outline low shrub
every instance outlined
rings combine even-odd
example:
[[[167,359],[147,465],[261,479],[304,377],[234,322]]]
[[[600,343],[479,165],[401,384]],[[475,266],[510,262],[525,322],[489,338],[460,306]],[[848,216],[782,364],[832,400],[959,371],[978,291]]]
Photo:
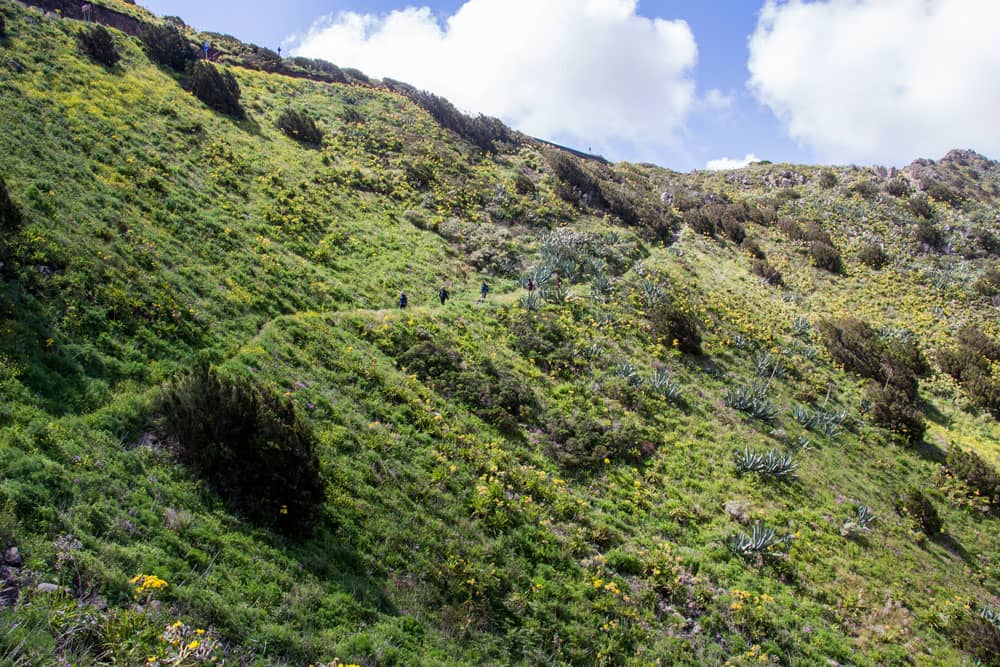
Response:
[[[741,244],[741,248],[747,252],[756,259],[766,259],[766,254],[755,239],[749,238],[745,238]]]
[[[942,201],[954,206],[961,204],[962,198],[960,194],[940,181],[933,180],[923,183],[923,191],[931,198],[936,201]]]
[[[653,306],[647,316],[654,334],[658,338],[663,340],[664,344],[675,347],[688,354],[701,354],[701,336],[696,317],[671,303],[667,302]]]
[[[946,466],[953,475],[963,480],[973,489],[990,502],[995,509],[1000,509],[1000,474],[984,459],[974,452],[964,450],[956,446],[952,446],[948,450],[946,457]]]
[[[918,528],[928,535],[937,535],[943,531],[943,523],[935,507],[919,488],[911,487],[900,496],[895,505],[896,511],[902,516],[911,518]]]
[[[276,120],[276,127],[293,140],[312,146],[321,146],[324,135],[312,117],[304,112],[288,108]]]
[[[767,259],[756,259],[752,265],[752,270],[754,274],[759,276],[769,284],[777,286],[783,284],[783,277],[780,271],[774,267],[770,265]]]
[[[188,40],[176,26],[169,24],[146,24],[140,33],[140,37],[151,60],[159,65],[167,67],[177,72],[184,72],[189,65],[195,61],[195,52]]]
[[[840,252],[833,245],[820,241],[811,243],[809,252],[811,260],[816,267],[835,274],[841,273],[843,269],[843,265]]]
[[[894,197],[898,198],[908,196],[910,193],[910,187],[909,183],[906,179],[899,177],[888,180],[884,187],[885,192]]]
[[[852,195],[856,195],[866,200],[873,200],[878,194],[878,187],[872,181],[861,181],[854,184],[848,188],[848,193]]]
[[[923,219],[918,222],[914,235],[915,240],[923,247],[930,250],[939,250],[945,245],[945,238],[943,233],[934,223],[927,219]]]
[[[987,255],[994,256],[1000,255],[1000,238],[988,230],[977,230],[975,233],[975,239],[977,244]]]
[[[858,258],[862,263],[876,270],[883,268],[888,263],[889,259],[881,244],[875,243],[869,243],[859,251]]]
[[[839,179],[835,172],[828,170],[823,170],[820,174],[818,181],[821,187],[825,189],[830,189],[838,185]]]
[[[746,239],[746,230],[743,224],[730,215],[727,214],[722,217],[721,230],[733,243],[740,244]]]
[[[545,413],[542,427],[546,442],[546,449],[555,461],[563,468],[575,471],[593,470],[612,460],[616,462],[640,462],[656,452],[657,434],[649,429],[633,414],[623,411],[610,420],[590,411],[590,407],[579,401],[570,406],[554,406]]]
[[[995,267],[987,270],[977,279],[973,285],[973,289],[980,294],[991,298],[1000,295],[1000,267]]]
[[[799,224],[790,218],[780,218],[777,224],[780,231],[785,234],[785,236],[791,240],[796,241],[804,240],[805,236],[805,232]]]
[[[1000,341],[991,338],[977,327],[971,325],[965,327],[958,332],[958,340],[959,344],[971,350],[985,358],[991,361],[1000,361]]]
[[[725,211],[725,207],[720,204],[708,204],[710,205],[692,208],[684,212],[683,217],[684,222],[695,232],[702,235],[714,238],[718,232],[722,217]]]
[[[244,117],[244,110],[240,103],[241,90],[238,83],[230,71],[226,70],[221,72],[213,65],[205,61],[197,61],[191,69],[191,91],[195,96],[209,107],[223,114],[239,118]]]
[[[163,386],[158,404],[164,430],[175,439],[181,456],[196,472],[208,480],[227,501],[249,516],[289,531],[306,531],[319,514],[325,498],[324,484],[320,476],[315,437],[306,423],[299,418],[292,403],[271,392],[223,375],[213,367],[203,363],[185,375],[176,377]]]
[[[1000,628],[983,614],[976,614],[969,612],[959,621],[950,633],[958,647],[974,656],[977,660],[976,664],[987,665],[996,665],[1000,663]]]
[[[83,52],[96,62],[108,68],[112,68],[119,62],[120,56],[110,33],[103,25],[96,25],[82,31],[76,36]]]
[[[3,14],[0,14],[0,39],[3,39],[7,37],[6,20]]]
[[[931,220],[934,216],[934,209],[926,194],[919,193],[911,196],[908,201],[908,205],[912,213],[916,216]]]
[[[870,406],[869,414],[874,424],[904,436],[911,443],[916,443],[920,441],[926,431],[926,424],[921,414],[915,405],[914,400],[906,390],[891,384],[882,386],[875,384],[871,384],[866,394],[866,399]]]
[[[824,243],[834,247],[834,242],[828,233],[817,223],[812,221],[807,223],[802,227],[801,240],[811,243]]]

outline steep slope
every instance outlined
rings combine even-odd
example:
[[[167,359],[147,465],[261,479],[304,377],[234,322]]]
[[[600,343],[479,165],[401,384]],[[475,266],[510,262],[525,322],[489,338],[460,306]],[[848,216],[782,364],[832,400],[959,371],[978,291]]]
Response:
[[[489,153],[427,111],[438,104],[395,82],[380,86],[353,76],[329,83],[232,66],[246,116],[234,119],[211,110],[190,93],[191,76],[154,66],[138,40],[111,30],[122,61],[109,70],[80,53],[80,23],[1,2],[8,35],[0,40],[0,176],[21,219],[0,218],[0,540],[13,547],[1,572],[0,662],[15,664],[198,664],[216,657],[228,664],[303,664],[340,659],[359,664],[852,664],[996,662],[998,597],[997,469],[1000,440],[995,411],[1000,167],[968,151],[890,171],[759,164],[735,172],[678,174],[654,166],[590,162],[502,131]],[[209,363],[224,387],[249,387],[264,406],[290,404],[314,451],[324,501],[313,509],[291,489],[237,488],[251,476],[206,474],[206,454],[177,439],[166,396],[192,368]],[[288,452],[288,423],[240,405],[251,441]],[[288,108],[307,113],[324,133],[320,147],[294,141],[274,126]],[[187,397],[199,422],[222,424],[230,406],[202,386]],[[770,548],[746,546],[757,522],[781,539]],[[268,480],[281,468],[251,448],[245,454]],[[482,280],[492,288],[484,304],[475,302]],[[435,295],[445,284],[453,298],[442,306]],[[250,54],[234,40],[216,46]],[[404,290],[411,308],[393,307]]]

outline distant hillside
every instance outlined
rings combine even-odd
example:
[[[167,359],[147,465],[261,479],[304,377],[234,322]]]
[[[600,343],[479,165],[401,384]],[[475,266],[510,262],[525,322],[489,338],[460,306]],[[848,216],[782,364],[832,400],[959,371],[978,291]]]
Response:
[[[612,164],[522,136],[493,119],[466,116],[439,97],[322,62],[286,59],[228,36],[200,34],[128,3],[104,1],[85,23],[80,2],[0,2],[0,461],[0,665],[415,665],[996,664],[1000,649],[1000,164],[965,149],[901,168],[757,164],[735,171],[678,173],[650,165]],[[212,44],[208,64],[195,55],[205,40]]]

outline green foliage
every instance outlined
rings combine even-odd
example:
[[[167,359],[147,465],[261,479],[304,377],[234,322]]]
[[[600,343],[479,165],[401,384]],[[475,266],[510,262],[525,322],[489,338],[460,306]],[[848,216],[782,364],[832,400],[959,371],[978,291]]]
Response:
[[[848,189],[849,194],[858,196],[869,201],[873,200],[878,194],[878,188],[876,184],[870,181],[866,180],[864,181],[860,181],[850,186]]]
[[[939,250],[945,245],[945,238],[943,233],[934,223],[929,220],[923,219],[918,222],[914,235],[915,240],[922,246],[932,250]]]
[[[965,327],[959,332],[957,347],[939,349],[937,360],[942,370],[953,377],[958,381],[974,403],[992,413],[994,417],[1000,419],[1000,381],[993,377],[990,361],[1000,360],[1000,344],[987,336],[977,327]]]
[[[77,36],[82,51],[96,62],[108,68],[112,68],[119,62],[120,56],[110,33],[103,25],[95,25],[87,29],[82,30]]]
[[[794,479],[799,465],[794,462],[790,454],[781,454],[771,448],[765,452],[753,450],[748,446],[742,451],[736,455],[736,466],[738,474],[753,473],[781,480]]]
[[[547,410],[542,421],[542,428],[548,452],[561,467],[571,471],[588,471],[601,467],[611,461],[620,462],[640,462],[655,453],[657,440],[654,433],[649,430],[632,414],[622,411],[614,414],[610,420],[593,411],[591,407],[580,402],[572,404],[569,410],[554,408]]]
[[[701,354],[701,337],[697,319],[694,315],[679,307],[667,301],[653,306],[647,314],[653,332],[656,337],[663,340],[665,344],[673,346],[688,354]]]
[[[922,193],[918,193],[910,196],[908,203],[910,209],[913,214],[924,219],[933,219],[935,214],[932,204],[926,195]]]
[[[961,204],[962,198],[960,194],[940,181],[934,180],[923,182],[923,189],[927,196],[936,201],[942,201],[954,206]]]
[[[0,39],[3,39],[7,37],[6,20],[3,14],[0,14]]]
[[[191,92],[200,100],[211,108],[219,112],[233,117],[240,118],[244,117],[244,111],[240,102],[241,92],[239,85],[232,73],[228,69],[221,72],[209,62],[199,60],[195,62],[190,71],[191,81]]]
[[[946,458],[946,464],[949,471],[958,478],[963,480],[978,494],[991,503],[994,508],[1000,509],[1000,474],[981,457],[973,451],[964,450],[957,446],[948,447]]]
[[[672,380],[670,373],[664,367],[655,369],[649,382],[650,388],[666,401],[672,403],[680,402],[682,390],[680,386]]]
[[[774,548],[787,545],[792,541],[793,537],[789,535],[779,537],[773,529],[764,525],[759,521],[754,523],[750,535],[739,531],[730,536],[728,543],[730,550],[738,556],[744,558],[765,556],[772,553]]]
[[[149,57],[153,62],[178,72],[184,72],[195,60],[195,52],[188,40],[176,26],[168,23],[160,24],[149,23],[144,25],[140,36]]]
[[[13,234],[20,228],[22,221],[22,216],[19,208],[10,197],[4,179],[0,175],[0,229],[6,234]]]
[[[881,386],[877,384],[871,384],[866,393],[866,399],[870,405],[869,414],[873,422],[877,425],[902,435],[911,443],[919,442],[926,431],[926,423],[910,394],[904,389],[892,384]]]
[[[164,385],[158,402],[164,430],[176,441],[183,459],[210,482],[226,500],[251,517],[294,532],[307,532],[319,516],[324,500],[324,484],[320,476],[315,439],[309,427],[297,414],[292,404],[269,391],[258,389],[245,381],[230,379],[208,364],[200,364],[187,374],[176,377]]]
[[[884,267],[889,261],[889,257],[880,243],[868,243],[859,251],[858,256],[859,261],[873,269],[878,270]]]
[[[909,487],[896,502],[895,508],[898,513],[914,522],[915,526],[929,536],[935,536],[943,531],[943,523],[934,505],[918,487]]]
[[[809,252],[811,260],[816,267],[837,274],[842,272],[843,266],[840,252],[833,246],[827,243],[820,241],[811,243]]]
[[[834,171],[830,170],[823,170],[820,174],[818,181],[821,187],[825,189],[830,189],[838,185],[839,179]]]
[[[995,297],[1000,296],[1000,266],[987,269],[973,284],[973,289],[980,294],[987,297]]]
[[[743,384],[728,388],[723,396],[725,405],[766,422],[772,422],[778,417],[778,411],[768,398],[768,384],[756,382],[748,384]]]
[[[783,277],[781,272],[770,264],[767,259],[755,259],[752,265],[752,269],[753,273],[763,279],[767,284],[772,285],[779,286],[783,284]]]
[[[843,425],[847,418],[846,412],[842,410],[835,410],[818,407],[813,410],[797,405],[793,407],[793,416],[797,422],[807,429],[821,433],[829,437],[835,437],[843,431]]]
[[[906,197],[910,195],[911,189],[908,181],[904,178],[900,177],[896,177],[887,181],[884,187],[885,191],[890,195],[897,198]]]
[[[321,146],[323,139],[323,134],[313,118],[303,111],[287,108],[281,113],[276,122],[276,127],[291,139],[312,146]]]
[[[971,614],[964,615],[952,632],[956,645],[973,656],[984,665],[997,665],[1000,654],[1000,629],[995,622],[981,613],[977,615]]]

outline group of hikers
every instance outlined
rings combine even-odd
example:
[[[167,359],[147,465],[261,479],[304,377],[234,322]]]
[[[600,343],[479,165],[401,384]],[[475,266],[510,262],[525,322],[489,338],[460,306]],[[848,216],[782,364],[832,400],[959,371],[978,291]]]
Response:
[[[438,298],[443,307],[451,296],[449,290],[443,286],[438,290]],[[481,303],[485,301],[489,291],[489,287],[487,283],[483,282],[480,289],[480,297],[477,303]],[[406,293],[401,292],[398,301],[398,307],[401,309],[405,309],[408,305],[408,297]]]

